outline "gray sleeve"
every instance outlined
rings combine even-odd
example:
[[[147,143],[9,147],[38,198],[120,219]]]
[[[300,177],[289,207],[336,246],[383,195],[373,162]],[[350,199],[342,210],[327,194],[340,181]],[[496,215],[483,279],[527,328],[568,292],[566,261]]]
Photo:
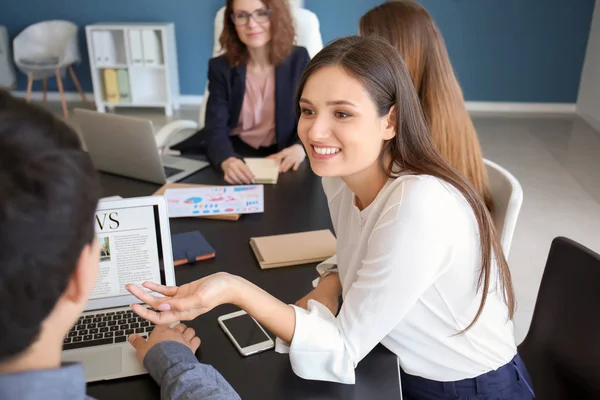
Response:
[[[226,380],[212,366],[201,364],[189,348],[180,343],[169,341],[154,345],[147,353],[144,360],[144,366],[153,378],[161,386],[161,400],[185,400],[189,399],[206,400],[240,400],[239,396]]]

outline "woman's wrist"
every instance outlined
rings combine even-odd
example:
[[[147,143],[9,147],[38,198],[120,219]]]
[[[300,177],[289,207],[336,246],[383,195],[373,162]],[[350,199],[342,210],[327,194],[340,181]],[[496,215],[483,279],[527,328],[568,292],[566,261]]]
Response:
[[[245,311],[278,337],[287,342],[292,340],[295,328],[295,312],[293,308],[277,299],[252,283],[241,277],[228,274],[226,287],[228,302],[240,308]]]
[[[243,278],[235,275],[228,274],[227,296],[229,300],[228,303],[232,304],[242,309],[245,309],[244,305],[247,291],[249,286],[251,286],[249,282]]]

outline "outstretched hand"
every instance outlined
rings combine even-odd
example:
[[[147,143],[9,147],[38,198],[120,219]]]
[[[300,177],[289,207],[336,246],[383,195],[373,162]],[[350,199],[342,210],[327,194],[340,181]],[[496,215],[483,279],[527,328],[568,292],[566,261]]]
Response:
[[[218,273],[178,287],[174,286],[170,287],[149,282],[143,282],[142,287],[163,295],[164,297],[152,295],[136,285],[130,284],[126,285],[127,290],[137,298],[160,312],[153,311],[139,304],[131,304],[131,309],[141,317],[158,325],[162,325],[184,320],[192,320],[220,305],[231,302],[229,295],[229,284],[232,278],[228,273]]]

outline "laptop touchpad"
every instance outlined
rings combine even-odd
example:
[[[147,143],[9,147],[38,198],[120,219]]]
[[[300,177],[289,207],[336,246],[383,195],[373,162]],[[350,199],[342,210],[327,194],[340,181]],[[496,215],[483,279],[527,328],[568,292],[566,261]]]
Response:
[[[98,380],[103,378],[117,375],[121,373],[122,369],[122,347],[108,348],[104,347],[100,351],[95,351],[87,356],[83,362],[84,366],[86,379],[87,381],[94,380]]]

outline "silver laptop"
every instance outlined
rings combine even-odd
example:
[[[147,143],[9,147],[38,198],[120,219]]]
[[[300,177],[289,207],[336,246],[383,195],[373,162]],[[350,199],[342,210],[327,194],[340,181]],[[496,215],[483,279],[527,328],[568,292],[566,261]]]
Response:
[[[96,169],[102,171],[159,184],[176,182],[208,166],[208,162],[193,160],[181,157],[162,155],[158,153],[152,122],[148,120],[113,114],[100,113],[82,109],[75,109],[74,113],[81,130],[82,139]]]
[[[98,277],[91,297],[84,312],[64,340],[62,355],[62,362],[79,362],[83,364],[87,382],[113,379],[147,373],[136,357],[136,352],[126,339],[133,333],[148,337],[154,326],[149,322],[140,318],[130,310],[129,305],[140,302],[126,291],[125,284],[130,283],[140,284],[146,281],[159,282],[164,285],[175,285],[175,279],[169,222],[166,201],[160,196],[115,200],[100,200],[96,213],[95,220],[96,231],[100,244],[100,263]]]

